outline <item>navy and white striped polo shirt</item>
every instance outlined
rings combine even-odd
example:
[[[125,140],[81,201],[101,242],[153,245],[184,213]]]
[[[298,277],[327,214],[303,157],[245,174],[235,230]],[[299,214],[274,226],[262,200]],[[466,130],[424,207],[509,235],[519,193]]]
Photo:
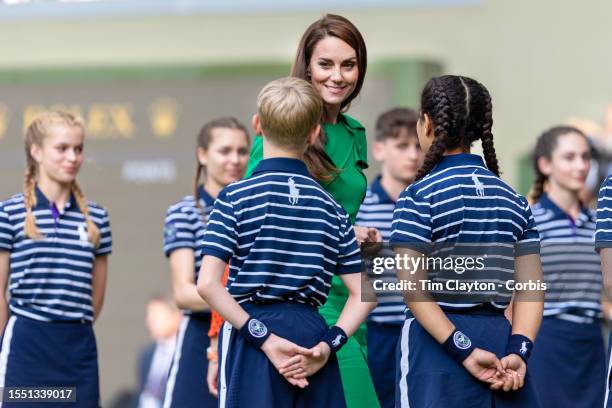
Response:
[[[467,154],[445,155],[429,174],[403,191],[397,203],[392,226],[391,243],[413,247],[421,251],[446,245],[439,253],[429,253],[430,257],[449,255],[446,251],[453,246],[469,248],[473,246],[472,258],[480,252],[492,250],[487,262],[494,266],[459,274],[453,271],[430,270],[430,279],[443,283],[444,289],[431,291],[443,308],[459,309],[487,305],[503,310],[508,304],[513,293],[505,287],[505,283],[513,279],[514,256],[539,253],[539,238],[532,214],[526,200],[487,168],[479,155]],[[495,286],[490,290],[479,290],[477,297],[446,286],[458,279],[464,283],[478,283]]]
[[[360,208],[356,218],[356,225],[366,227],[376,228],[380,231],[383,241],[388,243],[391,233],[391,226],[393,219],[393,214],[395,207],[395,203],[389,196],[381,185],[381,176],[378,176],[371,184],[366,193],[365,198]],[[404,312],[406,305],[403,298],[399,292],[393,293],[387,291],[383,291],[377,294],[378,306],[373,310],[369,316],[369,320],[380,323],[391,324],[403,324],[405,319]],[[376,278],[384,282],[397,282],[396,270],[391,269],[385,271]],[[393,251],[390,250],[377,256],[393,256]]]
[[[239,302],[251,301],[257,303],[276,301],[293,301],[318,306],[324,304],[331,285],[332,275],[361,272],[361,257],[347,212],[309,175],[304,163],[299,160],[286,158],[274,158],[261,161],[250,178],[233,183],[221,192],[215,203],[202,244],[202,254],[215,256],[227,262],[231,258],[228,285],[229,293]]]
[[[532,206],[532,210],[541,241],[541,262],[547,289],[545,293],[544,315],[582,323],[592,322],[601,316],[601,308],[602,280],[600,259],[594,248],[596,213],[583,207],[579,217],[575,220],[561,209],[544,193],[537,202]]]
[[[88,239],[85,218],[72,194],[62,213],[36,187],[37,204],[33,209],[38,229],[44,238],[36,240],[25,237],[24,228],[25,211],[23,194],[18,194],[7,200],[0,203],[0,250],[10,251],[9,307],[12,313],[41,321],[75,321],[82,320],[93,321],[92,288],[92,270],[94,257],[111,253],[112,241],[107,211],[93,202],[88,202],[90,217],[100,230],[100,247],[95,249]]]
[[[204,235],[208,218],[213,208],[214,200],[206,191],[202,185],[197,190],[200,207],[197,206],[192,195],[190,195],[173,204],[168,208],[165,220],[164,231],[164,243],[163,247],[166,258],[174,251],[181,248],[185,248],[193,250],[194,256],[194,282],[197,282],[197,278],[201,263],[200,245],[199,244]],[[190,315],[195,313],[185,309],[184,314]],[[207,312],[197,313],[207,316],[211,313]]]
[[[601,186],[598,197],[597,216],[595,241],[595,245],[598,251],[602,248],[612,248],[612,176],[608,176]]]

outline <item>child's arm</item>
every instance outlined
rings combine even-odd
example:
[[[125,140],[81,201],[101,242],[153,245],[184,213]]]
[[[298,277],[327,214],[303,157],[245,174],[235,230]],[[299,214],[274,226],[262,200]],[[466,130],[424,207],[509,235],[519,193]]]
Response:
[[[108,264],[108,255],[101,255],[95,257],[93,265],[92,276],[92,300],[94,312],[94,321],[96,321],[100,314],[103,306],[107,282]]]
[[[201,297],[197,292],[196,285],[194,281],[193,272],[195,264],[194,254],[194,250],[189,248],[179,248],[172,251],[169,256],[172,281],[173,294],[175,302],[180,309],[186,309],[198,311],[202,311],[209,310],[209,306]]]
[[[225,288],[221,282],[226,262],[214,256],[206,255],[203,259],[199,274],[197,285],[198,292],[202,297],[214,309],[228,322],[240,332],[243,327],[251,317],[235,300]],[[293,343],[272,333],[261,346],[261,349],[276,368],[280,369],[282,363],[299,352],[300,347]],[[293,385],[303,388],[307,386],[308,382],[304,379],[291,379],[286,379]]]
[[[6,324],[8,320],[9,313],[8,308],[8,302],[6,296],[6,290],[8,283],[9,278],[10,262],[10,252],[6,251],[0,251],[0,333],[3,333]]]
[[[519,375],[513,375],[514,384],[511,389],[515,390],[522,387],[527,369],[526,363],[516,352],[523,354],[528,353],[527,344],[519,346],[519,343],[528,342],[533,344],[542,321],[543,311],[544,292],[539,290],[515,290],[512,305],[512,335],[510,343],[517,342],[516,346],[517,350],[512,351],[505,357],[501,359],[502,368],[511,370]],[[517,257],[515,261],[515,282],[542,282],[543,278],[539,254],[532,254]]]

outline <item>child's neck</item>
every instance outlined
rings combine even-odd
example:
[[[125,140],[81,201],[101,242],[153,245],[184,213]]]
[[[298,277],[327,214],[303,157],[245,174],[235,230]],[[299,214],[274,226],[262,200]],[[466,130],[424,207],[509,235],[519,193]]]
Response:
[[[561,209],[567,214],[576,219],[579,215],[581,211],[581,204],[578,195],[576,193],[560,187],[551,185],[551,187],[547,193],[548,197]]]
[[[300,153],[286,149],[281,148],[270,143],[268,141],[264,135],[263,142],[263,159],[280,158],[292,158],[296,159],[303,160],[303,153]]]
[[[450,149],[446,149],[444,153],[444,155],[449,155],[467,153],[471,153],[471,149],[469,148],[465,149],[461,147],[456,147],[458,148]]]
[[[50,180],[42,174],[41,175],[37,183],[37,186],[49,201],[55,204],[58,209],[63,209],[70,198],[71,188],[71,184],[63,184]]]
[[[203,187],[206,192],[214,199],[216,199],[221,190],[225,187],[218,183],[214,178],[207,174],[206,178],[205,179]]]
[[[395,179],[388,174],[383,167],[380,183],[382,187],[389,197],[396,203],[401,192],[405,190],[410,183]]]

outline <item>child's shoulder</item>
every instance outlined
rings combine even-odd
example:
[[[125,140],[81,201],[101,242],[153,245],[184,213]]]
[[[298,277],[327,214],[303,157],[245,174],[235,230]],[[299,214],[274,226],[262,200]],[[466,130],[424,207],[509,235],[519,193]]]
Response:
[[[0,201],[0,211],[9,212],[19,211],[24,209],[24,193],[18,193],[4,200]]]
[[[89,200],[87,200],[87,205],[89,213],[94,217],[103,218],[108,216],[108,213],[106,208],[96,202]]]
[[[192,195],[188,195],[173,203],[168,207],[167,214],[169,216],[175,214],[188,214],[195,213],[197,205]]]

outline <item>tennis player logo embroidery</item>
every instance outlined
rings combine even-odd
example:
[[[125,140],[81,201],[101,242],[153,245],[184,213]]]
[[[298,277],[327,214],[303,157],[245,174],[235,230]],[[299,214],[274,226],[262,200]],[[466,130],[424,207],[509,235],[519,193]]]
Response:
[[[251,319],[248,324],[249,333],[255,337],[260,338],[264,337],[267,333],[267,327],[261,322],[255,319]]]
[[[471,341],[466,335],[459,331],[458,331],[454,333],[453,339],[455,346],[459,348],[460,349],[465,350],[471,347]]]
[[[297,203],[299,199],[299,194],[300,190],[297,188],[294,180],[292,176],[288,181],[289,191],[289,202],[293,205],[297,204]]]
[[[525,355],[528,351],[527,346],[527,342],[525,341],[523,341],[521,345],[521,346],[520,350],[519,350],[521,354]]]
[[[479,180],[474,172],[471,177],[476,189],[477,196],[482,197],[484,196],[484,184]]]
[[[88,241],[88,236],[87,232],[86,227],[84,224],[80,224],[78,227],[79,240],[80,240],[82,246],[84,246]]]

